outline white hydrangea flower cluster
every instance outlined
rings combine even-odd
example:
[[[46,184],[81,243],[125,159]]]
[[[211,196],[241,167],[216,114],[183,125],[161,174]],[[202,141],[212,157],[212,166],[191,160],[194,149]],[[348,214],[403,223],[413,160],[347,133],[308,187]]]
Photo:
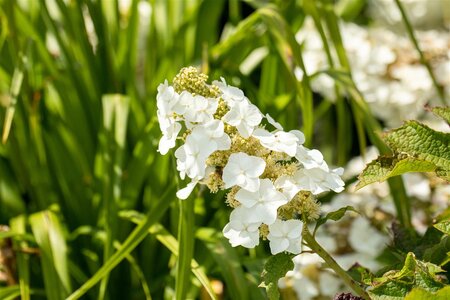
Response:
[[[407,36],[394,33],[390,29],[381,27],[365,27],[350,23],[341,22],[340,27],[344,46],[346,50],[352,72],[353,79],[376,117],[384,121],[388,127],[398,127],[407,119],[418,119],[422,114],[424,104],[441,105],[434,86],[425,66],[421,64],[416,50]],[[311,76],[311,86],[314,91],[321,94],[327,99],[333,101],[335,100],[334,80],[322,71],[330,69],[321,38],[311,18],[307,18],[304,25],[296,35],[297,41],[303,45],[304,60],[307,73]],[[443,88],[447,98],[450,97],[450,35],[447,31],[429,30],[416,32],[419,43],[432,68],[438,82]],[[297,68],[295,72],[300,81],[303,77],[303,71]]]
[[[229,223],[224,227],[223,232],[233,246],[241,246],[252,248],[258,245],[261,237],[270,241],[271,252],[275,254],[285,251],[297,254],[301,251],[301,237],[303,225],[302,220],[313,220],[319,216],[319,207],[313,196],[326,191],[341,192],[345,183],[340,179],[343,169],[330,169],[319,150],[310,150],[302,145],[305,139],[303,133],[297,130],[284,131],[282,126],[268,115],[264,116],[256,106],[251,103],[241,90],[226,83],[224,79],[207,84],[207,76],[198,72],[194,67],[183,68],[174,79],[172,87],[167,81],[158,87],[157,104],[157,115],[163,135],[159,143],[158,151],[163,155],[176,146],[177,139],[184,141],[176,150],[177,168],[182,179],[189,178],[191,183],[177,192],[177,198],[186,199],[197,184],[204,184],[213,192],[223,189],[229,189],[226,202],[233,208]]]

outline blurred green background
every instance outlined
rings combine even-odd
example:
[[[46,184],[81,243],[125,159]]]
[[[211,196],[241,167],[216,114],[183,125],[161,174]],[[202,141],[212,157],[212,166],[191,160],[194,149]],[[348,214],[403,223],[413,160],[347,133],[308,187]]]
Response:
[[[263,262],[267,255],[267,245],[251,250],[231,247],[221,233],[230,211],[223,201],[223,194],[209,195],[200,190],[190,202],[194,207],[193,214],[174,197],[179,185],[173,155],[160,156],[156,151],[160,135],[156,114],[156,88],[167,78],[170,82],[182,66],[196,65],[213,80],[223,77],[231,84],[239,86],[263,113],[269,113],[287,129],[301,129],[306,135],[308,146],[320,149],[332,164],[342,166],[372,143],[382,151],[387,151],[376,134],[383,126],[373,115],[350,77],[350,66],[343,46],[338,24],[342,18],[364,24],[372,22],[366,12],[368,3],[362,0],[244,1],[228,0],[151,1],[79,0],[0,0],[0,99],[2,106],[0,117],[3,128],[0,150],[0,223],[9,226],[1,228],[3,286],[0,290],[0,299],[13,299],[20,294],[22,299],[64,299],[77,290],[72,299],[177,299],[207,298],[213,289],[222,299],[265,299],[264,290],[257,287]],[[328,74],[335,79],[335,92],[347,91],[332,103],[311,90],[309,73],[299,82],[295,74],[296,67],[305,70],[301,47],[294,35],[303,26],[306,15],[312,17],[323,39],[323,48],[330,52]],[[406,205],[401,179],[390,182],[400,191],[395,195],[397,208]],[[410,221],[406,212],[401,222],[407,227]],[[76,290],[91,277],[86,289]]]

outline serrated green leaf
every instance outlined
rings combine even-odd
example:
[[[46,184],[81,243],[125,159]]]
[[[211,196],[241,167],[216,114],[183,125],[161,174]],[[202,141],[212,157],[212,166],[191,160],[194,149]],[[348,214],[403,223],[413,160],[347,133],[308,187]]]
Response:
[[[405,298],[405,300],[426,300],[426,299],[430,300],[435,299],[435,295],[420,288],[414,288]]]
[[[398,300],[403,299],[408,292],[411,288],[411,284],[400,281],[389,281],[376,287],[369,291],[371,298],[375,300]]]
[[[441,178],[447,181],[450,181],[450,170],[447,170],[440,169],[436,170],[436,175]]]
[[[423,288],[428,291],[432,291],[434,292],[438,290],[443,287],[442,283],[435,280],[431,274],[421,268],[418,268],[418,270],[415,275],[415,282],[416,286]]]
[[[421,160],[433,163],[442,170],[450,170],[450,153],[449,149],[450,139],[450,134],[435,131],[425,125],[415,121],[407,121],[403,126],[392,130],[386,133],[383,138],[390,148],[399,153],[406,153]]]
[[[440,222],[434,225],[434,227],[446,234],[449,235],[450,235],[450,220],[447,220]]]
[[[265,287],[268,296],[270,300],[279,299],[280,295],[278,288],[278,280],[286,275],[286,273],[294,268],[294,264],[292,259],[295,255],[285,253],[281,253],[270,257],[265,263],[263,271],[261,275],[263,280],[259,287]]]
[[[348,210],[349,211],[357,212],[354,207],[350,206],[346,206],[334,211],[329,213],[324,217],[320,218],[316,223],[316,225],[314,231],[315,233],[318,228],[329,220],[337,221],[341,219],[345,214]]]
[[[404,265],[400,271],[390,271],[384,274],[382,277],[374,279],[374,288],[369,292],[374,299],[402,299],[412,288],[419,287],[428,291],[434,292],[443,287],[441,280],[436,275],[436,274],[444,271],[438,266],[434,264],[417,260],[414,254],[411,251],[406,257]]]
[[[436,170],[436,165],[430,162],[425,161],[417,159],[413,157],[407,157],[403,159],[399,159],[396,157],[391,157],[381,156],[376,159],[368,164],[361,174],[358,176],[359,181],[355,189],[359,189],[369,184],[376,182],[381,182],[386,180],[391,177],[397,176],[409,172],[431,172]]]
[[[405,300],[445,300],[450,299],[450,286],[446,286],[435,293],[429,292],[420,288],[414,288],[405,298]]]
[[[442,118],[449,124],[450,124],[450,107],[435,107],[431,108],[431,110],[434,114]]]
[[[428,261],[441,266],[445,265],[446,261],[448,258],[448,252],[450,252],[450,236],[447,236],[441,239],[439,243],[431,245],[423,252],[423,260]]]

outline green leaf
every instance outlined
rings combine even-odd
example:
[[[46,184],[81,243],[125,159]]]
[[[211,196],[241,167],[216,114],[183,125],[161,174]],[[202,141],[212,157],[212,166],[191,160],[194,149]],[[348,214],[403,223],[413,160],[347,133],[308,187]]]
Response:
[[[149,233],[155,236],[157,240],[161,242],[171,253],[177,257],[180,255],[180,249],[179,243],[174,236],[169,233],[161,224],[157,223],[152,226],[148,229]],[[196,260],[192,258],[190,261],[190,270],[197,278],[203,286],[208,293],[211,299],[218,299],[214,292],[207,276],[200,266]],[[144,215],[136,211],[121,211],[120,214],[121,217],[127,219],[136,224],[141,224],[145,220]]]
[[[268,296],[270,300],[279,299],[280,295],[278,288],[278,280],[286,275],[286,273],[294,268],[294,264],[292,259],[295,255],[285,253],[281,253],[270,257],[265,263],[263,271],[261,275],[263,280],[259,287],[265,287]]]
[[[369,292],[373,299],[387,299],[391,300],[398,299],[403,299],[409,291],[416,287],[420,287],[428,291],[434,292],[443,287],[443,284],[437,274],[444,271],[440,267],[434,264],[417,260],[414,254],[410,251],[405,260],[404,265],[400,271],[390,270],[382,276],[373,280],[373,287]]]
[[[375,182],[381,182],[386,180],[391,177],[397,176],[409,172],[431,172],[436,170],[436,165],[430,162],[410,157],[402,158],[383,156],[381,156],[369,163],[358,177],[359,181],[356,187],[358,189]]]
[[[410,156],[435,164],[438,167],[444,170],[450,170],[450,153],[449,149],[450,139],[450,134],[435,131],[427,126],[415,121],[407,121],[402,127],[386,132],[383,138],[390,148],[399,153],[406,153]]]
[[[14,286],[2,287],[0,289],[0,299],[5,300],[13,300],[20,296],[20,289],[18,285],[12,285]]]
[[[237,249],[231,246],[228,240],[224,238],[222,233],[212,228],[199,228],[197,232],[196,236],[205,243],[206,247],[211,251],[211,255],[218,266],[224,278],[231,299],[249,299],[249,282],[245,277],[240,259],[237,252]]]
[[[450,124],[450,107],[435,107],[431,108],[431,110],[434,114],[442,118],[449,124]]]
[[[423,289],[419,288],[414,288],[405,298],[405,300],[445,300],[450,299],[450,286],[446,286],[435,293],[427,291]]]
[[[345,214],[348,211],[352,211],[358,213],[353,206],[346,206],[334,211],[329,213],[324,217],[320,218],[316,223],[316,225],[314,231],[315,233],[319,227],[324,224],[329,220],[337,221],[341,219]]]
[[[141,223],[128,235],[127,239],[123,242],[121,247],[97,270],[95,274],[80,287],[69,296],[66,300],[73,300],[78,299],[99,282],[102,278],[106,276],[124,259],[133,251],[148,234],[149,228],[161,218],[168,208],[171,202],[170,199],[166,199],[162,197],[153,208]],[[166,190],[166,194],[169,195],[173,191],[173,187]]]
[[[336,10],[337,14],[347,21],[350,21],[359,16],[361,12],[366,4],[366,0],[340,0],[336,5]]]
[[[368,292],[373,300],[399,300],[403,299],[410,289],[410,284],[399,281],[389,281],[379,286],[378,286]]]
[[[450,220],[447,220],[440,222],[434,225],[434,227],[446,234],[449,235],[450,235]]]
[[[425,250],[423,254],[423,260],[431,262],[440,266],[444,266],[448,261],[450,258],[450,236],[445,236],[439,243],[432,245],[431,245],[426,249]]]
[[[48,210],[36,213],[30,216],[30,224],[37,243],[41,252],[41,260],[47,296],[49,300],[56,300],[66,298],[71,290],[71,282],[68,270],[67,251],[67,246],[65,240],[63,227],[58,217],[54,212]]]

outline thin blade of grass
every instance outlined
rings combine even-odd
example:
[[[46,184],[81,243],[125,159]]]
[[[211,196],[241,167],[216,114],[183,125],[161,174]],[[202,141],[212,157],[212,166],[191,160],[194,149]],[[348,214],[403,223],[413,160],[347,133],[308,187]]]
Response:
[[[193,256],[194,244],[194,229],[195,225],[194,218],[194,200],[193,198],[185,200],[179,200],[180,212],[178,228],[179,254],[177,263],[176,282],[175,287],[176,299],[182,300],[186,298],[186,295],[190,285],[191,261]]]
[[[170,252],[178,258],[180,254],[180,244],[177,240],[165,227],[158,223],[159,224],[155,224],[148,229],[149,233],[155,236],[157,240],[163,244]],[[190,265],[190,270],[197,278],[213,300],[218,299],[207,276],[198,263],[194,258],[191,258]],[[136,224],[140,224],[143,220],[142,214],[135,212],[131,212],[122,212],[122,217],[127,219]],[[244,298],[238,298],[241,299],[246,299]]]
[[[206,245],[207,249],[211,252],[211,256],[218,265],[225,280],[227,286],[227,290],[230,294],[231,299],[249,299],[250,292],[248,286],[249,283],[244,275],[244,274],[240,260],[235,248],[232,248],[228,240],[224,239],[222,234],[214,229],[210,228],[200,228],[197,230],[196,237],[198,238]]]
[[[66,300],[73,300],[78,299],[99,282],[103,277],[108,275],[127,255],[133,251],[148,234],[148,231],[151,226],[160,220],[170,205],[171,201],[162,197],[146,217],[143,222],[138,225],[129,235],[120,248],[98,269],[96,273],[79,288],[69,295]],[[166,194],[169,195],[175,190],[173,186],[167,190]]]
[[[30,225],[41,253],[41,260],[45,285],[46,287],[46,294],[49,300],[56,300],[65,298],[71,290],[71,280],[68,272],[67,261],[67,248],[63,232],[64,230],[56,214],[51,211],[44,211],[33,214],[29,217]]]
[[[23,300],[30,300],[30,265],[29,256],[21,251],[16,252],[17,265],[17,269],[19,282],[20,292],[20,298]],[[15,234],[22,235],[26,235],[26,219],[24,215],[20,215],[10,220],[11,232]],[[16,249],[20,249],[27,248],[27,242],[21,239],[15,238],[13,240],[13,244]]]

